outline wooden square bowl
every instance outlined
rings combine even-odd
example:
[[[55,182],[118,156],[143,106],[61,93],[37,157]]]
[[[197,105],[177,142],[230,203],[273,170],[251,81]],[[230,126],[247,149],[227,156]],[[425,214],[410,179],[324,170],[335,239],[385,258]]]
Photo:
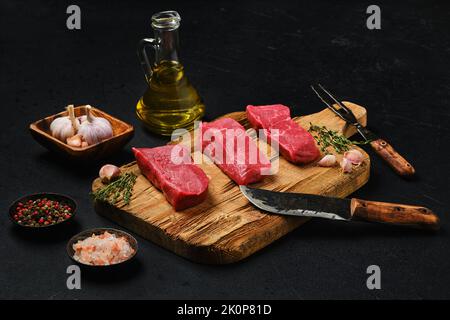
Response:
[[[50,132],[50,123],[56,118],[63,116],[67,116],[68,112],[66,111],[47,117],[30,124],[29,129],[34,139],[46,148],[65,157],[78,162],[91,162],[99,160],[109,156],[119,151],[130,141],[134,134],[134,130],[133,126],[122,121],[96,108],[92,107],[91,111],[93,115],[105,118],[110,122],[113,128],[113,136],[96,144],[81,148],[73,147],[53,137]],[[74,108],[75,116],[77,117],[85,114],[85,106],[79,106]]]

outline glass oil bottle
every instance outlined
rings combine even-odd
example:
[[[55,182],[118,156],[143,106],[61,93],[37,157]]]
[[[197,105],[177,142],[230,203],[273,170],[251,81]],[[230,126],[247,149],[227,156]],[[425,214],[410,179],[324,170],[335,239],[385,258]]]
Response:
[[[145,74],[148,86],[144,94],[138,102],[136,108],[137,117],[141,120],[150,131],[164,135],[171,135],[173,130],[181,128],[191,129],[195,120],[199,120],[204,115],[205,107],[195,88],[191,85],[186,76],[184,68],[179,59],[179,45],[178,30],[181,18],[176,11],[165,11],[152,15],[152,27],[154,31],[154,38],[146,38],[141,40],[138,47],[138,55]],[[154,62],[150,62],[146,49],[150,45],[154,50]]]

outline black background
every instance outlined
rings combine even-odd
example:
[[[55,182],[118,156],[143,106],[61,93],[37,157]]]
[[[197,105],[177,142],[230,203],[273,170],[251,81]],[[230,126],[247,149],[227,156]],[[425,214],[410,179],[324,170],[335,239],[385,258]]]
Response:
[[[372,3],[361,1],[263,1],[204,1],[122,1],[0,1],[0,81],[2,124],[0,161],[2,165],[0,237],[0,298],[69,298],[257,298],[348,298],[381,299],[404,298],[449,298],[450,272],[448,160],[450,80],[450,6],[437,1],[380,2],[383,29],[371,31],[366,28],[366,7]],[[370,182],[353,195],[364,198],[425,205],[437,212],[442,220],[442,229],[435,235],[365,224],[349,224],[320,220],[312,221],[244,261],[229,266],[210,266],[193,263],[138,237],[140,251],[134,264],[122,273],[82,273],[82,290],[69,291],[66,287],[66,268],[71,262],[64,251],[67,240],[77,232],[91,227],[116,226],[95,213],[87,196],[100,165],[83,168],[58,159],[34,142],[28,131],[29,123],[62,110],[65,105],[90,103],[136,126],[136,136],[123,152],[107,161],[121,165],[132,160],[130,146],[158,146],[168,140],[146,133],[134,116],[134,106],[146,87],[135,51],[138,39],[151,36],[150,18],[153,13],[170,9],[181,13],[181,57],[190,78],[206,102],[208,120],[227,112],[242,110],[248,104],[282,103],[290,106],[296,115],[313,113],[323,108],[308,86],[319,81],[343,99],[355,102],[368,108],[369,127],[387,139],[416,166],[418,175],[412,182],[398,177],[373,155]],[[76,223],[60,231],[46,234],[29,234],[12,226],[7,216],[7,207],[18,196],[39,191],[53,191],[69,194],[80,203]],[[80,5],[82,13],[82,30],[71,31],[66,28],[66,7],[72,3]],[[369,291],[366,287],[366,267],[373,264],[380,265],[382,273],[382,290]]]

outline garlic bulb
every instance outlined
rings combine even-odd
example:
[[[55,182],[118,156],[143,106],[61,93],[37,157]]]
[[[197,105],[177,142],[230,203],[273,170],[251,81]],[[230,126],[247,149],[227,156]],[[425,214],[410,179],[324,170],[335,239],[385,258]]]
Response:
[[[344,173],[348,173],[352,172],[352,163],[345,157],[341,160],[340,165]]]
[[[86,117],[81,117],[80,119],[81,123],[79,127],[78,132],[88,144],[89,145],[95,144],[113,136],[113,130],[111,125],[109,121],[104,118],[96,117],[91,114],[91,106],[87,104],[86,109]]]
[[[336,158],[334,155],[328,154],[329,155],[325,155],[318,163],[319,166],[324,167],[330,167],[334,166],[336,162]]]
[[[58,118],[54,119],[50,125],[50,129],[51,135],[61,141],[66,142],[67,138],[72,137],[76,132],[78,124],[78,120],[75,118],[74,114],[73,105],[67,106],[68,116]]]
[[[355,165],[359,165],[362,163],[363,159],[363,154],[359,151],[355,149],[352,149],[344,153],[344,158],[345,158]]]

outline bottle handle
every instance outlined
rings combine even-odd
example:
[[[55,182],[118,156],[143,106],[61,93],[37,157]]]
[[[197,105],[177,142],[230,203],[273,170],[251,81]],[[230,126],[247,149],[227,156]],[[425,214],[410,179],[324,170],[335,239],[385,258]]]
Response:
[[[148,57],[147,54],[146,48],[150,46],[156,51],[158,46],[157,40],[156,40],[152,38],[144,38],[139,41],[138,46],[137,53],[147,81],[149,84],[152,73],[152,66]]]

